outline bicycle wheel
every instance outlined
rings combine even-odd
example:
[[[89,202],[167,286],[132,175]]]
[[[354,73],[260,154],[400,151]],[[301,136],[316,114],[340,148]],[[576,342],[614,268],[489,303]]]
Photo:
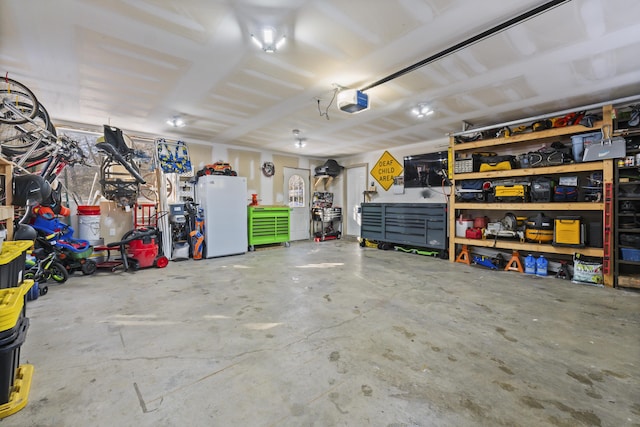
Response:
[[[8,123],[12,124],[19,123],[24,123],[28,121],[28,118],[34,118],[38,113],[39,102],[31,90],[21,83],[9,78],[0,79],[0,123]]]
[[[38,143],[51,134],[56,135],[55,128],[51,122],[48,113],[41,104],[38,109],[38,114],[30,121],[23,123],[0,124],[0,145],[5,155],[17,155],[25,153],[31,146]]]
[[[57,262],[53,262],[48,270],[50,277],[56,282],[61,284],[67,281],[69,275],[65,267],[61,263]]]
[[[151,201],[156,201],[158,198],[158,190],[156,183],[156,176],[155,172],[149,172],[142,176],[146,183],[140,186],[140,194],[145,198]],[[165,177],[165,188],[164,190],[168,196],[173,193],[173,185],[169,177]]]
[[[36,281],[36,276],[34,271],[28,271],[30,270],[26,271],[25,271],[23,276],[23,280],[32,280]]]

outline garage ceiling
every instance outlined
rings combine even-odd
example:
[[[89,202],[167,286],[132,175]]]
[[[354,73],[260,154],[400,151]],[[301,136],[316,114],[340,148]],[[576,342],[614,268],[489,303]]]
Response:
[[[367,90],[372,108],[357,114],[343,113],[330,103],[335,87],[361,88],[546,2],[526,0],[168,0],[4,0],[0,2],[0,69],[32,89],[57,123],[96,128],[107,122],[130,133],[243,146],[315,157],[338,157],[444,138],[446,133],[460,130],[463,120],[479,126],[640,94],[640,2],[633,0],[572,0],[523,23],[391,81]],[[271,26],[288,41],[277,53],[266,53],[251,42],[250,34],[260,34],[262,26]],[[411,108],[424,101],[435,110],[435,114],[419,120],[410,114]],[[188,124],[182,128],[171,128],[165,121],[179,114]],[[304,149],[295,147],[294,128],[307,140]]]

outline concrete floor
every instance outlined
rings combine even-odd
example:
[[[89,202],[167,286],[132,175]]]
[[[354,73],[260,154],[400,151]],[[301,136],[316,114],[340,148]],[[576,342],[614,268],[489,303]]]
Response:
[[[172,262],[167,268],[72,277],[65,285],[51,286],[49,294],[27,304],[31,323],[20,361],[36,365],[28,407],[0,422],[0,426],[508,426],[640,426],[640,293],[592,287],[457,264],[423,256],[359,247],[355,241],[341,241],[292,243],[291,247],[264,248],[244,255],[199,261]]]

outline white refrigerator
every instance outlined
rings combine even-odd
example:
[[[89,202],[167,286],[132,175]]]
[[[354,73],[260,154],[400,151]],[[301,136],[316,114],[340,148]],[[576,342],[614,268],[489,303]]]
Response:
[[[205,175],[198,178],[196,189],[196,201],[201,209],[204,220],[204,236],[206,258],[225,256],[245,253],[248,247],[247,224],[247,182],[245,177],[218,175]]]

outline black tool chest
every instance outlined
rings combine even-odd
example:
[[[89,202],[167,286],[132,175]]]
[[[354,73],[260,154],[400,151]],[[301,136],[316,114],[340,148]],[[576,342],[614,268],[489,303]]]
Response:
[[[411,245],[428,248],[441,249],[447,249],[447,205],[443,203],[362,203],[361,208],[361,237],[365,239],[391,243]]]

